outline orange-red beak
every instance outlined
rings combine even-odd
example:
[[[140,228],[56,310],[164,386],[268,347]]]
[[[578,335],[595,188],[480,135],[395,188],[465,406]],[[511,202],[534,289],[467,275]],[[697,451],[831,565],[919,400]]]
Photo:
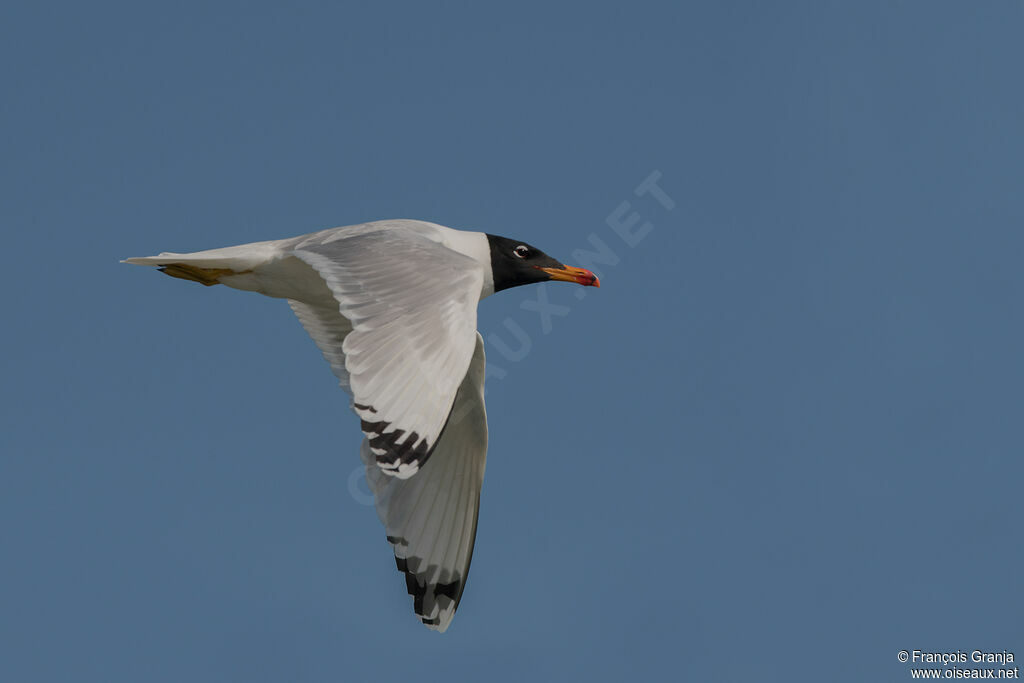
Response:
[[[561,268],[539,268],[549,275],[552,280],[561,281],[574,282],[586,286],[600,287],[599,279],[590,270],[569,266],[564,266]]]

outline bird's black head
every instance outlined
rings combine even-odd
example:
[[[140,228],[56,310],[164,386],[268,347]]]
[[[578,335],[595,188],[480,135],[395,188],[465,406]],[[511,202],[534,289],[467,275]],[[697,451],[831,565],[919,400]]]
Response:
[[[557,261],[538,249],[526,243],[498,236],[487,234],[490,250],[491,263],[495,292],[521,285],[552,280],[574,282],[587,286],[600,287],[599,279],[589,270],[567,266]]]

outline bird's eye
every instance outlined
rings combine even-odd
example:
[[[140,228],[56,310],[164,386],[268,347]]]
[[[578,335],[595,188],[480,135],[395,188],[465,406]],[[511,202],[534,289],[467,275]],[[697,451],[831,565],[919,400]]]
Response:
[[[523,245],[520,245],[514,248],[513,253],[518,257],[523,259],[527,258],[530,254],[529,248]]]

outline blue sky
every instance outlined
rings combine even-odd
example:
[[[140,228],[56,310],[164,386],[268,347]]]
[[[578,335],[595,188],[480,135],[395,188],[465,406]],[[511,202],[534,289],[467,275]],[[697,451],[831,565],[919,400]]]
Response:
[[[636,680],[905,680],[899,649],[1024,651],[1021,524],[1024,249],[1024,94],[1019,86],[1024,16],[1020,3],[864,2],[607,4],[339,3],[58,3],[8,4],[0,13],[0,57],[5,65],[0,151],[5,299],[0,476],[0,679],[13,681]],[[521,238],[572,264],[604,244],[600,291],[550,285],[543,292],[560,310],[545,329],[534,288],[505,292],[482,303],[479,324],[488,339],[490,448],[472,573],[454,626],[440,637],[418,624],[373,510],[360,502],[357,423],[329,370],[284,303],[223,288],[205,288],[118,263],[120,258],[286,237],[336,225],[403,216]],[[609,226],[637,214],[632,245]],[[635,189],[653,173],[669,201]]]

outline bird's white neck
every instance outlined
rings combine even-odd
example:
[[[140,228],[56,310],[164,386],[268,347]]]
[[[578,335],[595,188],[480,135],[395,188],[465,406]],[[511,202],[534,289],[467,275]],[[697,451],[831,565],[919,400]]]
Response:
[[[483,268],[484,280],[480,296],[480,300],[494,293],[494,282],[491,264],[491,256],[489,243],[484,233],[458,230],[445,227],[442,232],[442,244],[479,262]]]

